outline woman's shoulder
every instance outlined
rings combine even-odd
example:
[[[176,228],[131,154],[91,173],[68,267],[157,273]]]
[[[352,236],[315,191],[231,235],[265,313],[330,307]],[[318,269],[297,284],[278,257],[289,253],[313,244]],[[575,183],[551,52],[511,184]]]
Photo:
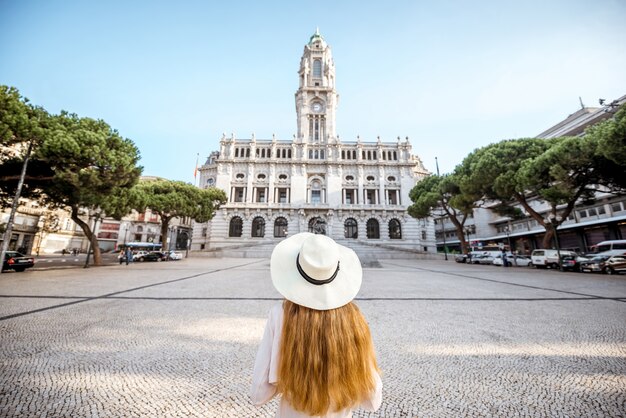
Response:
[[[271,307],[269,314],[270,318],[278,318],[282,317],[283,313],[283,303],[282,301],[278,303],[277,303]]]

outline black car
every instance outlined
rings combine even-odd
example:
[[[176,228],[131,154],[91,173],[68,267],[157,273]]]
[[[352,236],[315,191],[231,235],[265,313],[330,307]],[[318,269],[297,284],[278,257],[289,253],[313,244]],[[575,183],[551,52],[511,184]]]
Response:
[[[141,261],[155,261],[159,262],[162,261],[167,260],[167,254],[161,252],[155,251],[154,251],[148,253],[141,256],[136,260]]]
[[[14,270],[17,272],[23,272],[27,268],[33,267],[35,261],[33,257],[27,256],[15,251],[7,251],[5,255],[5,259],[3,263],[2,270]]]
[[[563,270],[580,271],[580,262],[579,262],[577,257],[568,255],[564,255],[566,256],[561,257],[561,262],[562,268]]]

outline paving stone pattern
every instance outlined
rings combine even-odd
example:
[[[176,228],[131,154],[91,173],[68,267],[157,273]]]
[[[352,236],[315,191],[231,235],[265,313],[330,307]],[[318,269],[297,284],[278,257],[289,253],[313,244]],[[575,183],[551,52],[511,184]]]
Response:
[[[270,284],[268,260],[192,259],[176,262],[0,274],[0,417],[273,417],[277,407],[276,401],[256,408],[248,400],[251,370],[268,311],[280,298]],[[384,403],[376,413],[355,411],[353,417],[626,417],[626,277],[463,265],[435,261],[383,260],[364,271],[364,283],[357,302],[370,323],[383,373]]]

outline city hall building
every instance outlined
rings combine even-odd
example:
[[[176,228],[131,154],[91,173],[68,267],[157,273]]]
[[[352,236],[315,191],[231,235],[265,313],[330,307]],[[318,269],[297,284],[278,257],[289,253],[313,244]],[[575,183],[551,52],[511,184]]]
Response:
[[[203,224],[195,223],[191,250],[206,251],[268,242],[277,242],[287,236],[306,231],[325,234],[350,246],[350,239],[427,252],[436,252],[433,221],[415,219],[408,215],[409,193],[416,183],[429,174],[418,157],[413,154],[408,138],[386,142],[378,138],[374,141],[365,141],[358,137],[352,141],[341,140],[337,134],[338,95],[335,86],[335,68],[330,47],[317,30],[304,49],[298,73],[299,87],[295,95],[297,126],[297,133],[289,140],[251,138],[245,139],[222,135],[219,151],[212,152],[204,165],[199,168],[199,187],[214,186],[226,191],[228,202],[221,206],[212,220]]]

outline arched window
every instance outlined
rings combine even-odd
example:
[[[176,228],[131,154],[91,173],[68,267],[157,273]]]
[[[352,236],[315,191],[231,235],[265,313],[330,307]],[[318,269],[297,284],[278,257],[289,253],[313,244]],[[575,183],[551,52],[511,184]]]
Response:
[[[367,238],[370,239],[379,239],[380,237],[379,228],[379,224],[377,220],[372,218],[367,221],[366,227],[367,233]]]
[[[241,218],[236,216],[231,219],[229,227],[229,237],[241,237],[242,235],[242,220]]]
[[[264,237],[265,229],[265,220],[261,217],[255,217],[253,220],[252,225],[251,237]]]
[[[313,217],[309,222],[308,228],[310,233],[326,235],[326,223],[322,218],[318,217]]]
[[[322,65],[321,60],[317,59],[313,61],[313,77],[315,77],[320,78],[322,75]]]
[[[287,235],[287,228],[288,224],[287,220],[283,217],[280,217],[275,220],[274,225],[274,237],[286,237]]]
[[[392,239],[400,239],[402,238],[400,221],[396,219],[391,219],[389,222],[389,238]]]
[[[349,218],[345,221],[344,226],[344,234],[345,238],[350,238],[354,239],[358,238],[358,225],[356,220],[352,218]]]

